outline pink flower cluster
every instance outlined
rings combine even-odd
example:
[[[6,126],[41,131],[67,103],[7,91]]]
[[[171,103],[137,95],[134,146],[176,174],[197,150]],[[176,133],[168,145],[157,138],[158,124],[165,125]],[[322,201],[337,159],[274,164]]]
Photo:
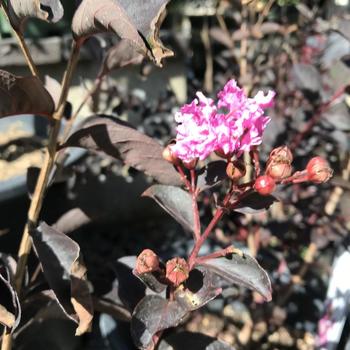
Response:
[[[203,160],[208,157],[210,153],[217,151],[226,154],[232,154],[241,155],[243,151],[248,151],[254,146],[259,145],[262,141],[262,134],[270,118],[264,115],[264,109],[272,106],[275,92],[269,91],[266,96],[262,91],[258,92],[254,98],[248,98],[242,89],[238,87],[235,80],[230,80],[218,94],[218,99],[217,104],[211,99],[204,96],[201,92],[197,92],[197,98],[189,104],[184,105],[175,116],[175,119],[178,124],[176,142],[172,147],[172,151],[177,157],[186,162],[199,158]]]

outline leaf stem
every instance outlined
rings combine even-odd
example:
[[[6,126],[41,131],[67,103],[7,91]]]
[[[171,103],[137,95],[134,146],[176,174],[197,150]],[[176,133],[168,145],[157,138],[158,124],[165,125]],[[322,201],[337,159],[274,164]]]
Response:
[[[195,242],[200,238],[201,234],[200,218],[197,200],[198,192],[196,188],[196,174],[195,169],[191,169],[190,171],[191,177],[192,198],[192,207],[194,218],[194,238]]]
[[[201,256],[196,258],[196,264],[207,261],[208,260],[216,258],[223,257],[230,253],[233,253],[238,250],[231,245],[231,246],[219,250],[213,253],[207,255]]]
[[[184,183],[189,192],[192,193],[192,189],[191,184],[187,178],[185,173],[184,172],[182,167],[180,166],[182,165],[177,165],[176,168],[180,175],[182,180]]]
[[[242,193],[238,196],[234,203],[230,204],[230,202],[233,192],[234,187],[232,186],[228,193],[226,195],[223,201],[222,206],[218,207],[212,219],[203,233],[198,240],[197,240],[189,257],[188,262],[191,271],[194,266],[197,260],[198,255],[201,247],[208,237],[213,229],[221,219],[225,213],[226,209],[230,208],[231,209],[237,206],[238,203],[246,196],[254,190],[249,189]]]

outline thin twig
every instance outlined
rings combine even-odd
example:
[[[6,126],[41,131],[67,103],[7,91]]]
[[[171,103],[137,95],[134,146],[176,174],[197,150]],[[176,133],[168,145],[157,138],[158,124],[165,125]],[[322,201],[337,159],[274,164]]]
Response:
[[[102,83],[105,76],[106,75],[99,74],[95,80],[91,89],[89,89],[77,109],[74,113],[73,115],[66,124],[63,134],[63,140],[65,140],[68,136],[73,126],[75,121],[82,109],[89,100],[99,89],[100,88]]]

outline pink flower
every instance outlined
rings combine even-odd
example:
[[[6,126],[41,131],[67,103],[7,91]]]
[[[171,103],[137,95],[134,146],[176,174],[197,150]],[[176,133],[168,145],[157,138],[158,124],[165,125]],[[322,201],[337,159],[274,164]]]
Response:
[[[209,154],[215,150],[216,144],[216,136],[211,125],[211,120],[215,117],[217,110],[213,100],[206,98],[201,92],[197,92],[197,98],[189,104],[184,105],[179,112],[175,114],[175,119],[178,124],[177,131],[176,144],[171,147],[174,154],[183,161],[190,161],[197,158],[204,160]]]
[[[211,153],[215,151],[220,151],[226,154],[235,154],[239,155],[262,142],[262,135],[264,130],[270,119],[264,115],[264,108],[271,107],[275,93],[271,91],[265,96],[263,92],[259,91],[254,98],[248,98],[242,89],[238,87],[235,80],[230,80],[218,94],[218,98],[217,107],[212,99],[208,99],[200,92],[197,93],[197,98],[190,104],[183,106],[175,116],[175,120],[179,123],[177,130],[176,144],[172,146],[172,150],[177,157],[185,161],[189,161],[195,158],[204,159]]]

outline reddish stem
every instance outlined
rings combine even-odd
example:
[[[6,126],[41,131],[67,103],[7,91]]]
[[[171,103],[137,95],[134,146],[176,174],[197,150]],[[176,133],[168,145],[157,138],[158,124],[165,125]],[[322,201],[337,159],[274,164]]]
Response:
[[[192,207],[194,218],[194,238],[195,242],[198,241],[201,235],[200,219],[198,206],[197,201],[198,192],[196,188],[196,173],[194,169],[193,168],[190,172],[191,176],[192,202]]]
[[[189,192],[192,193],[192,189],[191,184],[187,178],[185,173],[184,172],[182,167],[180,166],[182,165],[177,165],[176,168],[180,175],[182,180],[184,183]]]
[[[230,253],[234,253],[235,249],[232,245],[226,248],[222,249],[221,249],[213,253],[203,256],[197,257],[195,263],[197,264],[205,261],[208,260],[216,258],[223,257]]]
[[[254,168],[255,172],[255,178],[257,178],[260,174],[260,167],[259,156],[259,152],[257,148],[253,148],[255,149],[251,150],[250,155],[253,161]]]

